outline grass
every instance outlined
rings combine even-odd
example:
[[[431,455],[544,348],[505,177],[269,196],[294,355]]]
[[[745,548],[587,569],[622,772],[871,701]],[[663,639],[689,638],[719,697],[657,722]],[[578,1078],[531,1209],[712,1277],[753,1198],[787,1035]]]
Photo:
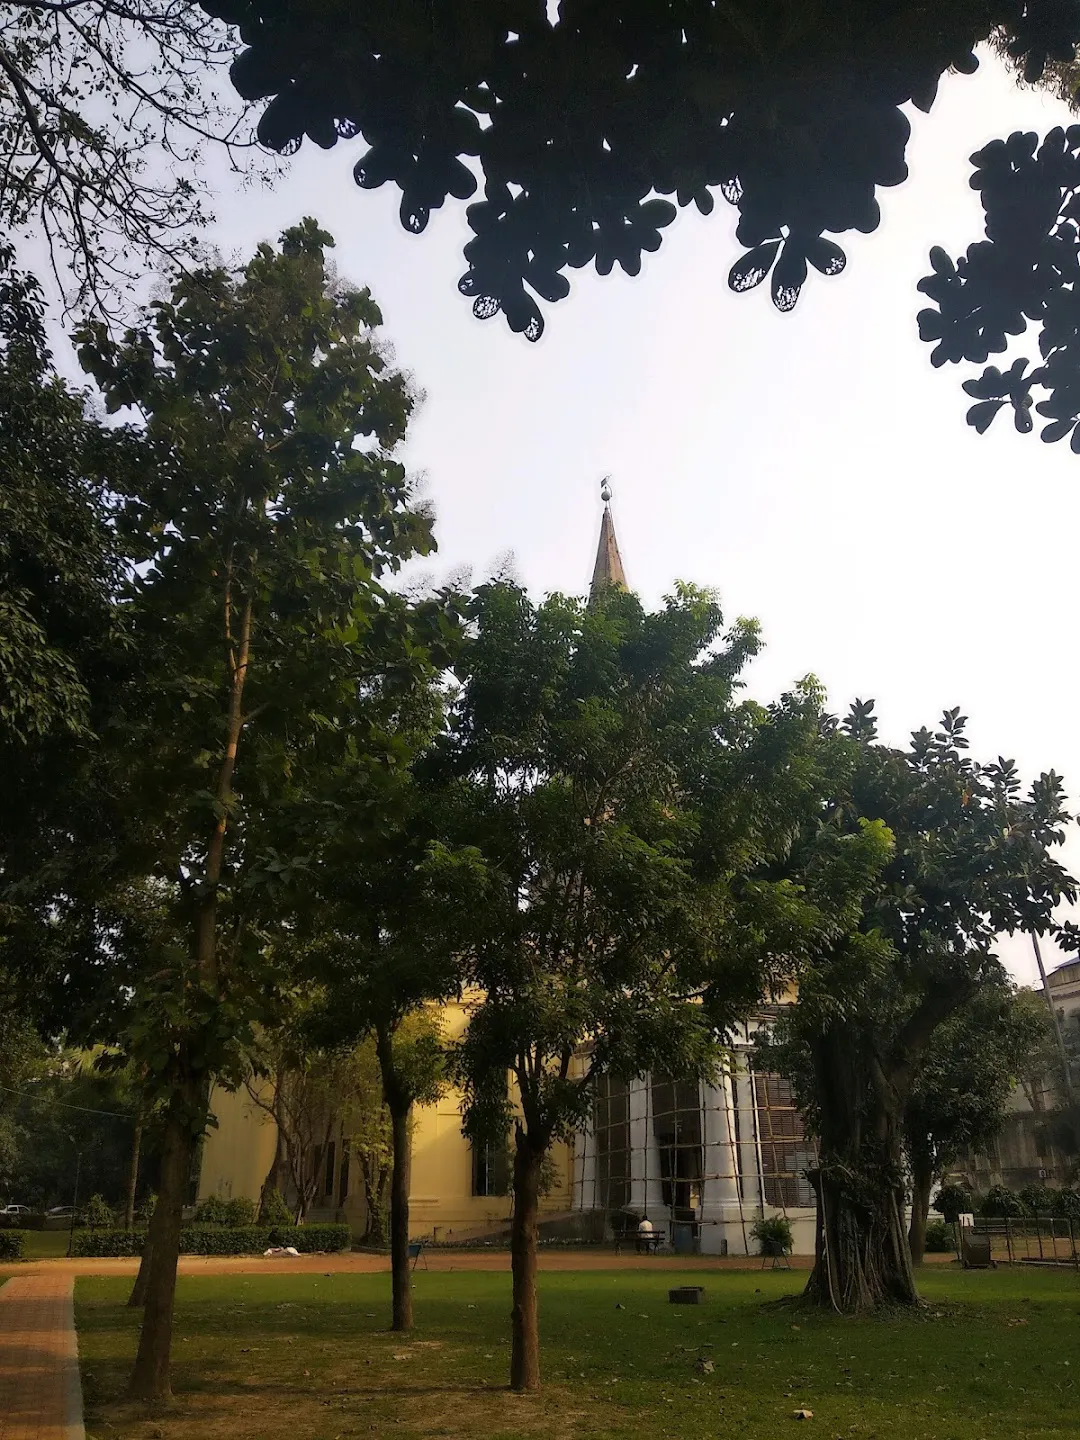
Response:
[[[545,1388],[539,1396],[516,1397],[507,1392],[509,1275],[486,1273],[416,1273],[417,1329],[407,1340],[386,1331],[388,1277],[378,1275],[182,1277],[179,1284],[174,1356],[175,1408],[151,1420],[119,1402],[135,1348],[137,1317],[122,1307],[131,1279],[80,1278],[76,1301],[90,1440],[337,1440],[360,1437],[578,1440],[725,1437],[765,1440],[787,1433],[796,1407],[812,1409],[820,1440],[1065,1440],[1076,1436],[1080,1373],[1080,1283],[1075,1273],[1020,1268],[993,1272],[923,1271],[922,1290],[930,1306],[922,1316],[854,1321],[769,1304],[800,1289],[805,1277],[782,1272],[647,1273],[638,1271],[540,1274]],[[702,1307],[671,1306],[666,1289],[681,1282],[706,1285]]]
[[[66,1256],[69,1242],[69,1233],[67,1229],[58,1231],[43,1231],[29,1230],[24,1232],[24,1259],[34,1261]]]

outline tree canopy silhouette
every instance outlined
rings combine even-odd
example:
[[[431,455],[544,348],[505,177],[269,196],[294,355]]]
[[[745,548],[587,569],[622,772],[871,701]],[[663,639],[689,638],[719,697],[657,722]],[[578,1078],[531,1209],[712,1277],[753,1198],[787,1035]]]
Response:
[[[568,270],[593,265],[605,275],[617,264],[634,276],[683,205],[710,213],[717,191],[741,212],[736,236],[746,248],[727,277],[733,290],[749,290],[770,277],[775,306],[791,310],[812,267],[829,276],[843,270],[847,257],[831,235],[874,230],[880,221],[876,190],[904,181],[909,124],[901,106],[931,107],[943,72],[976,70],[975,46],[993,36],[1030,82],[1074,59],[1080,32],[1080,0],[835,0],[826,7],[801,0],[698,0],[561,0],[556,11],[542,0],[399,0],[388,6],[360,0],[346,8],[327,0],[202,0],[209,13],[237,26],[245,47],[232,65],[232,82],[245,101],[264,102],[258,137],[273,150],[292,154],[306,137],[323,147],[362,135],[368,146],[354,166],[361,187],[399,186],[404,228],[419,234],[446,199],[472,200],[465,214],[473,232],[459,286],[481,319],[502,312],[512,329],[538,340],[544,325],[539,300],[556,301],[569,294]]]

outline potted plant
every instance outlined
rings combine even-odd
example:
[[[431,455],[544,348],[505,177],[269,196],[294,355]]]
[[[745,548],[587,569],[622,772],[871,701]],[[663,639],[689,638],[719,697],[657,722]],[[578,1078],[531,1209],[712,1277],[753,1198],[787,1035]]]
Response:
[[[756,1219],[751,1228],[751,1233],[760,1246],[760,1254],[765,1257],[780,1258],[790,1255],[793,1249],[793,1234],[790,1221],[782,1215],[767,1217],[761,1216]]]

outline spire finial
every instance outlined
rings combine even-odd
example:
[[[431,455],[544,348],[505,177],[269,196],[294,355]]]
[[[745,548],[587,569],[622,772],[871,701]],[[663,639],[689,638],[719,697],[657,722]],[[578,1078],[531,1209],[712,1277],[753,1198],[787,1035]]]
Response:
[[[596,601],[601,592],[610,587],[624,590],[628,589],[624,570],[615,535],[614,524],[610,503],[612,495],[610,476],[603,476],[601,483],[601,497],[604,507],[599,542],[590,591],[591,601]]]

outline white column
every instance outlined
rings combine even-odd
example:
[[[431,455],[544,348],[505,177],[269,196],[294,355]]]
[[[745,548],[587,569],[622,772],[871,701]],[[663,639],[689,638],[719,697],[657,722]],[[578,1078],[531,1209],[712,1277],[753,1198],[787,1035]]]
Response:
[[[650,1077],[646,1076],[630,1082],[628,1097],[630,1143],[630,1206],[636,1213],[647,1214],[657,1227],[668,1218],[664,1208],[659,1149],[657,1144],[652,1110]]]
[[[647,1213],[657,1229],[661,1229],[671,1217],[664,1205],[660,1153],[656,1135],[654,1098],[651,1086],[651,1076],[647,1076],[644,1083],[648,1088],[649,1103],[647,1109],[647,1134],[645,1199]]]
[[[732,1123],[733,1108],[730,1078],[725,1072],[715,1086],[703,1084],[701,1088],[702,1098],[703,1173],[701,1212],[701,1253],[720,1253],[725,1238],[732,1253],[739,1253],[743,1247],[739,1221],[739,1198],[737,1165]]]
[[[648,1138],[646,1120],[647,1092],[647,1080],[636,1078],[628,1081],[628,1103],[630,1162],[630,1207],[636,1214],[642,1214],[646,1209],[646,1169],[648,1149]]]
[[[748,1053],[744,1050],[737,1050],[735,1072],[735,1102],[738,1114],[739,1142],[739,1172],[742,1182],[742,1194],[743,1210],[749,1223],[756,1215],[762,1213],[762,1182],[758,1144],[757,1119],[752,1077],[750,1073]]]

